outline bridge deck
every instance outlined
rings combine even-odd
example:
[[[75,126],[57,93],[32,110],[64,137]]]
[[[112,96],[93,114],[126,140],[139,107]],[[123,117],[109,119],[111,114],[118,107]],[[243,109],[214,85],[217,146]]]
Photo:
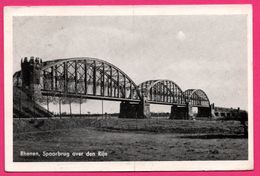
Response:
[[[44,96],[48,96],[65,97],[75,98],[90,99],[104,100],[113,101],[122,101],[135,102],[139,102],[142,100],[138,100],[127,98],[110,97],[98,95],[91,95],[70,93],[58,92],[50,91],[46,91],[42,90],[42,95]]]

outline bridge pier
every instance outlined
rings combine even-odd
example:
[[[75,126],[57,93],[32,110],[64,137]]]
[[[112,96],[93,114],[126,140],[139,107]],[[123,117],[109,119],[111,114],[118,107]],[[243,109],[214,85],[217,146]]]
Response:
[[[200,117],[207,117],[207,118],[211,117],[211,107],[198,107],[198,112],[197,116]]]
[[[191,107],[187,104],[187,105],[183,107],[183,106],[172,105],[171,108],[170,119],[189,119],[189,115],[191,111]]]
[[[40,87],[41,73],[42,61],[41,59],[32,57],[29,59],[28,60],[26,56],[22,62],[21,60],[21,64],[22,82],[22,88],[23,90],[31,99],[36,100],[41,96]]]
[[[143,101],[144,102],[138,103],[129,102],[123,101],[125,102],[121,102],[120,107],[120,111],[119,118],[139,118],[137,119],[145,118],[149,118],[151,117],[150,108],[150,104]]]

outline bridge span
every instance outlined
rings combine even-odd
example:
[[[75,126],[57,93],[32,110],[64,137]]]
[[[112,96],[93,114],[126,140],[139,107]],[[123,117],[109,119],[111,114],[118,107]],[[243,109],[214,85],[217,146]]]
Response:
[[[21,61],[21,70],[17,72],[13,75],[13,86],[21,90],[33,101],[46,99],[48,108],[49,101],[48,97],[62,97],[78,99],[94,99],[114,101],[121,101],[119,118],[148,118],[151,116],[150,109],[150,104],[154,104],[171,105],[171,113],[170,118],[174,119],[176,118],[189,119],[192,115],[192,107],[197,107],[199,116],[211,117],[211,107],[209,99],[205,92],[200,89],[189,89],[184,91],[174,82],[170,80],[159,79],[157,80],[149,80],[137,85],[135,83],[129,76],[117,67],[112,64],[100,59],[88,57],[79,57],[53,60],[44,62],[39,58],[30,57],[30,58],[25,57]]]

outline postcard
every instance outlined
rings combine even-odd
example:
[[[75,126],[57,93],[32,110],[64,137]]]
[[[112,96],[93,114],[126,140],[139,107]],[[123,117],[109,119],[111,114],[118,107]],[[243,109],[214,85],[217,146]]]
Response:
[[[251,5],[216,5],[162,6],[54,6],[4,7],[4,40],[5,116],[5,166],[7,171],[183,171],[214,170],[253,170],[253,122],[252,9]]]

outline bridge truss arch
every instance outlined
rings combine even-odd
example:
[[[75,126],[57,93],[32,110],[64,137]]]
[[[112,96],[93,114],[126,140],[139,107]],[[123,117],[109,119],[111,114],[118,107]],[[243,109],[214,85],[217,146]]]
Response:
[[[209,99],[207,95],[203,90],[199,89],[188,89],[184,92],[186,99],[186,100],[191,106],[198,107],[210,107],[210,103]]]
[[[63,97],[88,98],[109,100],[122,101],[133,101],[140,102],[141,98],[137,86],[130,77],[117,67],[110,63],[100,59],[88,57],[77,57],[73,58],[60,59],[42,62],[40,68],[40,88],[42,95],[59,96]],[[20,71],[13,76],[15,80],[21,80],[22,75]],[[36,62],[31,59],[28,63]]]
[[[183,105],[183,107],[186,103],[184,94],[180,87],[174,82],[170,80],[167,80],[160,79],[156,80],[149,80],[142,83],[138,85],[138,89],[139,89],[142,96],[145,97],[148,102],[155,104],[165,104],[174,105],[172,104],[179,105]]]
[[[140,101],[141,98],[138,90],[137,86],[130,77],[117,67],[110,63],[100,59],[87,57],[83,57],[81,58],[74,58],[62,59],[49,62],[46,62],[42,69],[43,74],[42,87],[43,92],[64,93],[66,94],[83,95],[87,96],[89,98],[96,98],[123,101],[121,100],[130,101]]]

